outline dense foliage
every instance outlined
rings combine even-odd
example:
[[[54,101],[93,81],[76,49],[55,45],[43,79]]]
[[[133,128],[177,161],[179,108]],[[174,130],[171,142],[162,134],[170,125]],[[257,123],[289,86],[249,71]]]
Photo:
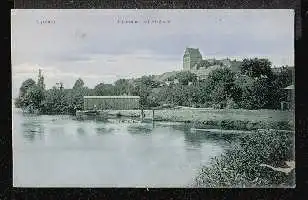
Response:
[[[113,84],[106,84],[102,82],[97,85],[92,89],[85,87],[85,82],[81,79],[77,79],[72,89],[66,89],[62,83],[58,83],[51,89],[45,89],[44,78],[40,73],[37,83],[33,79],[28,79],[23,82],[20,88],[19,96],[15,102],[15,106],[30,110],[37,110],[44,113],[73,113],[77,110],[83,108],[83,96],[88,95],[137,95],[141,97],[141,107],[146,108],[161,106],[165,104],[184,106],[224,108],[265,109],[275,109],[279,108],[281,102],[287,98],[287,92],[281,89],[292,84],[292,73],[287,68],[280,73],[272,73],[271,68],[271,64],[267,59],[254,59],[244,59],[242,63],[240,72],[235,73],[228,67],[221,67],[210,72],[207,79],[203,80],[198,80],[196,75],[188,71],[179,72],[172,76],[168,77],[166,81],[159,81],[153,76],[145,76],[135,79],[119,79]]]
[[[270,77],[272,76],[271,63],[268,59],[259,59],[255,58],[253,59],[244,59],[242,63],[241,70],[242,74],[246,75],[250,77],[256,78],[260,78],[262,76]]]
[[[294,160],[294,135],[289,133],[284,133],[276,131],[263,131],[241,137],[239,143],[228,150],[219,158],[215,157],[212,161],[212,165],[203,168],[200,174],[196,179],[196,186],[203,187],[255,187],[278,186],[293,186],[295,183],[295,170],[288,174],[260,166],[262,163],[276,167],[283,166],[285,161]]]

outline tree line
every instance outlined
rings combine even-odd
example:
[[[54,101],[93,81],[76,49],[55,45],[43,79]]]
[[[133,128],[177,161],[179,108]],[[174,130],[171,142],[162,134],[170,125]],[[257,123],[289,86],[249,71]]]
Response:
[[[181,71],[170,77],[165,81],[157,81],[153,75],[140,77],[135,79],[119,79],[113,84],[100,83],[93,88],[86,87],[83,80],[79,78],[72,88],[68,89],[64,87],[63,83],[58,83],[50,89],[45,89],[44,78],[39,72],[39,77],[37,83],[32,79],[28,79],[23,82],[20,88],[18,97],[15,102],[15,106],[26,110],[49,114],[73,114],[78,110],[83,109],[83,96],[89,96],[93,95],[98,96],[135,95],[140,97],[141,106],[145,109],[153,107],[165,105],[200,107],[229,108],[260,109],[279,109],[281,101],[286,100],[287,96],[287,92],[281,89],[293,83],[292,71],[285,67],[280,73],[273,73],[270,60],[262,59],[255,58],[253,59],[243,59],[239,72],[233,72],[229,67],[222,67],[210,72],[207,78],[203,80],[199,80],[195,74],[188,71]]]

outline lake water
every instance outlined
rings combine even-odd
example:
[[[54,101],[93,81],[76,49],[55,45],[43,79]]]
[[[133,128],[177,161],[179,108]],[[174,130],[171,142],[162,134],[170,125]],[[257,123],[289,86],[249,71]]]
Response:
[[[229,146],[225,139],[214,135],[196,132],[191,132],[189,127],[179,124],[180,125],[161,123],[123,123],[115,121],[105,122],[93,120],[81,121],[76,120],[71,116],[52,116],[44,115],[36,116],[13,111],[13,184],[17,187],[146,187],[189,187],[203,165],[208,165],[211,157],[218,156]]]

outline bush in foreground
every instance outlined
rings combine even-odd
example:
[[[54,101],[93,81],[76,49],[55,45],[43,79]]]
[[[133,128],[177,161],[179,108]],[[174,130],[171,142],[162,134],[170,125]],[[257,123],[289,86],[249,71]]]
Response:
[[[289,174],[284,174],[284,173],[260,166],[260,164],[267,164],[276,167],[281,167],[285,161],[294,160],[294,135],[289,133],[284,133],[276,131],[263,131],[261,132],[256,132],[253,134],[240,137],[239,142],[235,144],[232,148],[226,151],[221,157],[213,159],[211,165],[208,167],[203,167],[200,173],[195,180],[197,187],[262,187],[291,186],[294,184],[295,174],[294,170]]]

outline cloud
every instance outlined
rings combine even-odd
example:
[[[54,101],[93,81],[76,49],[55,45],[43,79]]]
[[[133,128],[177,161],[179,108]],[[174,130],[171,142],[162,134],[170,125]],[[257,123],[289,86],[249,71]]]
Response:
[[[85,63],[83,62],[70,61],[53,63],[55,65],[42,65],[26,63],[27,64],[15,65],[12,69],[12,74],[13,82],[18,82],[17,87],[21,86],[21,82],[28,78],[32,78],[37,79],[38,71],[41,68],[45,79],[47,88],[51,88],[57,82],[63,82],[66,87],[72,87],[74,83],[78,78],[82,78],[88,87],[93,87],[101,82],[108,83],[112,83],[120,78],[132,78],[138,76],[154,74],[161,74],[161,68],[163,68],[167,71],[179,70],[181,63],[172,59],[168,59],[163,56],[153,57],[150,53],[144,52],[140,52],[136,53],[114,56],[116,55],[100,55],[100,54],[89,56],[90,62]]]
[[[46,84],[50,87],[60,80],[68,87],[72,86],[77,78],[82,77],[91,88],[101,81],[112,83],[116,78],[139,76],[146,74],[159,74],[167,71],[180,70],[185,47],[194,47],[199,48],[205,58],[210,57],[229,57],[233,58],[254,57],[258,56],[267,57],[276,65],[294,65],[294,12],[290,10],[136,10],[13,10],[11,16],[12,44],[12,60],[13,82],[17,82],[28,77],[36,77],[40,67],[46,76]],[[152,20],[170,20],[170,24],[144,24],[143,21],[148,19]],[[139,24],[120,24],[116,21],[130,19],[139,20]],[[40,25],[36,21],[46,19],[55,20],[55,24]]]
[[[99,11],[73,11],[23,11],[18,14],[12,22],[13,36],[15,43],[16,49],[22,53],[31,46],[29,54],[39,57],[47,57],[51,54],[58,54],[65,55],[73,53],[80,55],[84,53],[103,54],[126,54],[133,51],[140,50],[149,50],[157,54],[177,54],[182,53],[184,47],[191,45],[202,45],[204,50],[222,46],[227,53],[235,50],[245,52],[250,51],[244,45],[248,40],[251,47],[258,45],[258,50],[262,51],[262,45],[266,45],[274,47],[278,44],[290,44],[286,47],[293,47],[293,19],[289,10],[251,10],[247,11],[243,10],[179,10],[174,11],[164,10],[140,10],[136,12],[135,10],[111,10],[106,13]],[[148,25],[141,23],[134,25],[117,24],[117,19],[135,19],[141,21],[148,19],[168,19],[172,23],[161,25]],[[42,18],[56,18],[56,24],[48,26],[42,26],[35,23],[36,20]],[[274,50],[280,51],[281,45]],[[234,48],[234,43],[238,44],[237,48]],[[24,32],[26,26],[28,31]],[[80,37],[85,34],[87,37]],[[51,61],[55,58],[51,56]],[[231,45],[223,45],[226,43]]]

